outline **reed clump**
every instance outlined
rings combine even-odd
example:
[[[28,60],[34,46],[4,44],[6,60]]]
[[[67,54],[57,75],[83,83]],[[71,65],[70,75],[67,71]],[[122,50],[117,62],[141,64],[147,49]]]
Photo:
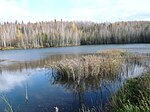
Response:
[[[122,69],[123,58],[121,58],[121,54],[119,53],[123,53],[121,50],[115,52],[117,53],[112,56],[109,56],[113,54],[113,52],[111,50],[106,52],[108,56],[95,55],[91,55],[81,56],[77,58],[69,59],[65,59],[58,62],[55,62],[51,67],[57,70],[61,77],[65,77],[65,78],[74,80],[75,82],[76,80],[78,81],[91,76],[100,76],[102,77],[114,75],[115,76],[116,74],[120,74]],[[111,52],[110,54],[108,53]],[[103,51],[102,53],[104,53]]]

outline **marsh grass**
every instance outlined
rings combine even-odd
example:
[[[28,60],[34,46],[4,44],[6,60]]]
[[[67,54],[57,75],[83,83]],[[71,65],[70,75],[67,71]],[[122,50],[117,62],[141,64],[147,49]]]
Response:
[[[61,76],[67,78],[67,79],[71,79],[75,81],[79,81],[85,78],[87,78],[93,76],[99,76],[104,77],[110,75],[115,75],[121,73],[121,71],[122,59],[118,57],[112,58],[110,57],[109,59],[107,56],[107,58],[95,55],[88,55],[86,56],[82,56],[77,58],[69,59],[62,60],[53,64],[52,68],[56,69]]]
[[[138,61],[139,63],[143,61],[143,56],[139,55],[135,55],[124,50],[120,49],[107,49],[109,50],[99,51],[95,54],[90,54],[70,59],[65,59],[55,62],[51,65],[50,66],[57,71],[57,74],[63,78],[64,78],[75,81],[79,81],[86,78],[93,76],[99,76],[103,78],[104,77],[108,76],[108,77],[112,76],[116,76],[122,73],[122,66],[125,62],[129,62]]]
[[[125,50],[121,49],[107,49],[105,50],[99,51],[96,53],[102,55],[100,56],[111,57],[120,57],[125,56],[131,54]]]

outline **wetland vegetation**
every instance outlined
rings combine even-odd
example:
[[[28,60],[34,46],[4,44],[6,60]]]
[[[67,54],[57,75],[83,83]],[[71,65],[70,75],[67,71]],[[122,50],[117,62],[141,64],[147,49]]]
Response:
[[[65,59],[55,63],[51,65],[53,69],[54,68],[57,71],[60,76],[60,77],[65,78],[69,80],[73,80],[79,82],[81,81],[79,80],[84,80],[84,79],[89,77],[96,76],[100,75],[100,77],[104,77],[108,75],[112,75],[119,74],[121,72],[121,68],[123,61],[122,54],[126,52],[125,51],[119,50],[109,50],[105,52],[105,51],[100,52],[100,54],[105,55],[107,55],[102,57],[102,56],[98,54],[92,55],[87,55],[76,58],[70,59]]]

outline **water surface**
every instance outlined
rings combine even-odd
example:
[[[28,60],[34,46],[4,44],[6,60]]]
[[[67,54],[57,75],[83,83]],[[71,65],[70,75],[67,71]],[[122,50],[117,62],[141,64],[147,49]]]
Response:
[[[77,57],[83,54],[95,53],[100,50],[108,49],[113,48],[118,48],[127,50],[131,52],[145,54],[150,54],[150,44],[126,44],[122,45],[103,45],[81,46],[72,47],[52,48],[34,49],[24,50],[20,50],[0,51],[0,94],[6,96],[8,100],[12,105],[15,112],[54,112],[54,107],[58,107],[60,112],[70,112],[77,111],[84,106],[89,107],[87,108],[97,107],[103,110],[105,106],[108,102],[110,96],[110,92],[114,92],[121,86],[124,79],[130,77],[134,77],[141,74],[145,68],[141,64],[137,63],[126,63],[124,66],[124,71],[121,77],[120,76],[116,78],[112,77],[106,77],[103,79],[99,78],[99,79],[95,78],[89,79],[83,84],[78,85],[72,81],[60,80],[56,80],[52,75],[52,70],[44,67],[45,65],[50,64],[55,61],[58,61],[65,58],[70,58]],[[0,111],[4,111],[7,105],[0,99]]]

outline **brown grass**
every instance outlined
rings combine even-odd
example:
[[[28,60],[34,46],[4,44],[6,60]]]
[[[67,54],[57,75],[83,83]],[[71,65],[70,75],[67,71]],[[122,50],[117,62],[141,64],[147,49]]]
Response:
[[[97,53],[103,56],[116,57],[124,56],[124,55],[128,53],[124,50],[122,49],[105,49],[107,50],[98,51]]]
[[[69,79],[72,78],[74,80],[78,80],[89,77],[90,76],[98,76],[105,77],[107,75],[112,75],[119,74],[121,71],[122,63],[122,59],[117,57],[113,58],[107,58],[95,55],[89,55],[85,56],[82,56],[78,58],[71,59],[67,59],[59,61],[60,62],[55,62],[52,67],[53,68],[55,68],[58,72],[58,73],[62,75],[62,77],[65,77]]]
[[[103,78],[103,77],[110,76],[115,76],[121,73],[122,69],[122,64],[126,61],[124,60],[130,59],[130,61],[133,60],[138,60],[144,59],[140,56],[136,55],[132,55],[132,54],[125,51],[126,50],[118,49],[107,49],[109,50],[100,51],[94,55],[91,55],[81,56],[77,58],[69,59],[64,59],[60,61],[53,63],[54,64],[50,66],[55,69],[56,69],[59,75],[64,78],[71,79],[75,81],[79,81],[85,78],[87,78],[93,76],[99,76]]]

